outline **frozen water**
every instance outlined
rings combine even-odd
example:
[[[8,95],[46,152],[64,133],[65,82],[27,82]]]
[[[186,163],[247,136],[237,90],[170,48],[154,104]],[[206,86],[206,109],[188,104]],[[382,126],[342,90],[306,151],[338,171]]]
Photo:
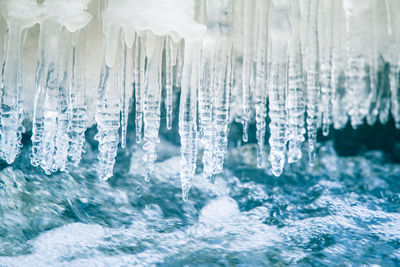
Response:
[[[0,158],[5,161],[0,163],[0,266],[182,266],[367,265],[400,266],[400,135],[400,52],[400,2],[396,0],[137,0],[38,0],[0,0]]]
[[[234,121],[242,123],[242,141],[249,142],[254,130],[257,140],[256,160],[258,168],[265,168],[269,162],[273,175],[282,176],[286,162],[294,163],[303,158],[301,146],[307,140],[309,165],[315,163],[318,130],[327,136],[332,128],[341,129],[349,122],[355,130],[366,122],[371,125],[378,121],[385,125],[392,117],[396,126],[400,127],[399,83],[400,77],[400,5],[398,0],[341,0],[337,1],[319,0],[230,0],[217,2],[209,0],[116,0],[112,1],[62,0],[1,0],[0,40],[2,44],[1,73],[0,157],[11,165],[21,150],[21,136],[24,131],[32,131],[31,163],[42,168],[48,174],[65,170],[70,163],[77,166],[81,160],[87,127],[97,123],[98,159],[97,169],[100,179],[112,178],[119,145],[124,148],[127,142],[130,109],[134,110],[136,139],[144,148],[144,180],[149,181],[155,170],[160,127],[165,123],[168,130],[179,129],[181,149],[181,187],[186,200],[196,171],[198,152],[202,155],[202,175],[210,180],[223,170],[230,126]],[[266,157],[265,136],[269,136],[269,152]],[[32,54],[37,55],[37,65],[33,63]],[[255,129],[249,129],[255,121]]]

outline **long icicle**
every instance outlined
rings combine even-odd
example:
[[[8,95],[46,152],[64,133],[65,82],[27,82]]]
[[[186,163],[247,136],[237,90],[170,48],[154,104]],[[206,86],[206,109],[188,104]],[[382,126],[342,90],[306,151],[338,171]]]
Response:
[[[55,168],[64,171],[67,163],[69,146],[69,123],[70,119],[68,107],[68,97],[70,86],[71,70],[73,47],[72,39],[77,37],[65,30],[62,33],[61,38],[59,70],[58,102],[57,109],[57,129],[55,145],[56,149],[54,157],[54,162]]]
[[[200,43],[185,43],[185,61],[182,72],[182,83],[179,114],[179,132],[181,139],[181,148],[182,168],[180,173],[181,177],[182,191],[182,196],[185,201],[188,199],[188,194],[192,184],[192,180],[195,173],[197,153],[197,126],[196,122],[197,116],[196,92],[198,87],[198,76],[200,57]]]
[[[253,58],[252,54],[253,42],[254,19],[255,1],[253,0],[247,0],[243,2],[243,11],[244,31],[243,58],[242,81],[243,112],[243,122],[242,120],[243,128],[243,141],[246,142],[248,141],[248,125],[250,118],[251,92],[250,88],[251,86],[252,68]]]
[[[60,24],[53,20],[49,20],[41,24],[39,51],[39,59],[36,77],[36,88],[33,131],[32,140],[33,144],[31,158],[32,164],[36,166],[40,165],[45,172],[49,174],[59,169],[54,160],[57,147],[56,143],[58,128],[58,114],[60,77],[59,68],[59,57],[60,41],[62,29]]]
[[[33,114],[32,125],[32,134],[31,138],[32,142],[32,151],[30,155],[31,163],[34,166],[39,166],[41,162],[42,152],[42,144],[44,128],[43,129],[44,115],[44,100],[48,67],[48,61],[49,59],[46,53],[49,52],[48,51],[45,45],[44,35],[41,30],[39,37],[39,50],[38,61],[36,70],[35,83],[35,93]]]
[[[286,141],[286,106],[287,68],[287,54],[288,40],[290,36],[291,26],[290,27],[288,5],[277,1],[272,1],[271,15],[270,18],[269,25],[271,48],[271,65],[269,73],[269,116],[271,120],[269,125],[270,131],[270,140],[269,138],[270,150],[269,161],[271,162],[272,172],[275,176],[281,175],[285,163]]]
[[[24,127],[22,125],[23,115],[22,84],[22,50],[26,34],[26,30],[21,24],[10,23],[5,40],[5,50],[3,67],[2,72],[2,80],[0,83],[1,96],[0,123],[0,157],[5,160],[8,164],[11,164],[19,154],[21,146],[21,135],[24,131]]]
[[[143,148],[145,151],[144,159],[146,164],[146,169],[145,180],[150,181],[150,176],[154,168],[155,161],[157,157],[156,147],[159,142],[160,113],[161,97],[161,78],[162,54],[164,38],[148,33],[146,41],[146,54],[147,60],[146,71],[145,88],[144,111],[144,143]]]
[[[165,98],[166,120],[166,128],[169,130],[173,129],[172,128],[172,121],[173,101],[173,67],[175,63],[172,56],[173,52],[173,47],[174,45],[171,37],[167,36],[165,39],[165,93]]]
[[[310,11],[310,20],[307,39],[307,75],[307,121],[308,145],[309,161],[312,166],[315,157],[316,151],[317,128],[318,112],[318,106],[320,94],[319,79],[319,56],[318,43],[317,22],[318,0],[311,0]]]
[[[322,112],[322,131],[324,136],[327,136],[329,133],[329,128],[332,122],[332,86],[331,82],[332,64],[332,32],[333,20],[332,7],[333,3],[329,0],[323,0],[321,2],[319,18],[319,34],[320,64],[320,78],[321,90]]]
[[[144,32],[140,37],[136,32],[135,47],[135,62],[134,66],[135,72],[134,70],[135,79],[134,77],[135,83],[135,115],[136,137],[136,142],[140,143],[142,139],[143,114],[143,103],[144,89],[145,83],[144,85],[145,69],[145,60],[146,36]]]
[[[121,148],[126,148],[127,131],[128,121],[129,103],[129,99],[128,95],[129,86],[127,83],[127,67],[128,61],[127,63],[129,52],[126,50],[129,50],[125,42],[125,38],[121,38],[121,51],[119,64],[117,71],[117,76],[118,90],[121,94],[121,98],[120,102],[121,106]]]
[[[344,101],[345,97],[344,80],[345,80],[343,71],[344,67],[345,57],[345,52],[343,48],[343,44],[345,43],[345,32],[344,13],[342,5],[342,1],[333,1],[333,13],[335,16],[335,22],[337,22],[333,25],[332,52],[332,70],[331,74],[332,84],[332,111],[333,127],[336,129],[340,129],[346,126],[348,121],[348,117],[346,113]]]
[[[266,118],[267,112],[266,108],[267,100],[267,56],[268,34],[268,8],[267,1],[261,0],[257,0],[258,20],[258,43],[256,57],[257,57],[256,76],[256,88],[255,109],[256,113],[257,143],[257,165],[260,169],[265,162],[264,155],[265,134],[266,130]]]
[[[85,141],[85,133],[87,126],[87,122],[85,85],[85,46],[86,32],[82,31],[79,37],[78,43],[74,47],[73,49],[71,73],[72,75],[69,96],[70,128],[69,135],[70,133],[70,142],[68,154],[71,162],[74,166],[78,165],[82,157],[83,149]]]
[[[395,127],[400,130],[400,56],[398,53],[398,48],[400,45],[400,23],[399,19],[396,19],[396,15],[400,10],[400,3],[395,0],[387,0],[385,1],[387,12],[388,35],[391,37],[392,43],[390,49],[390,71],[389,76],[390,80],[391,102],[391,113],[395,123]]]
[[[113,175],[113,170],[117,153],[119,140],[120,114],[119,94],[116,91],[117,85],[116,70],[107,65],[106,58],[106,54],[103,59],[99,85],[96,115],[97,128],[98,132],[95,136],[95,140],[99,142],[98,166],[97,170],[100,178],[106,180]],[[109,30],[109,36],[107,36],[106,47],[118,47],[119,35],[119,28],[111,27]],[[112,43],[109,42],[116,42],[118,44]]]
[[[206,178],[210,179],[212,175],[214,163],[213,156],[215,137],[215,130],[213,118],[214,106],[214,95],[216,92],[215,84],[217,68],[215,65],[219,64],[216,59],[216,53],[219,35],[211,33],[203,40],[202,48],[201,63],[201,80],[198,95],[198,104],[199,126],[200,131],[199,138],[203,144],[204,148],[203,158],[202,159],[204,167],[203,168],[203,174]]]
[[[362,124],[368,109],[369,109],[367,85],[366,81],[367,73],[366,68],[367,60],[366,56],[362,54],[360,50],[364,44],[355,36],[365,33],[360,30],[360,17],[366,14],[361,13],[366,13],[369,7],[370,1],[363,1],[362,5],[358,6],[354,6],[353,0],[343,0],[343,7],[345,16],[346,34],[346,53],[347,58],[346,63],[347,64],[345,73],[346,75],[346,110],[350,117],[352,127],[355,128]]]
[[[216,78],[218,79],[218,86],[216,87],[215,102],[214,120],[216,135],[216,137],[213,154],[214,161],[213,174],[220,174],[223,170],[224,157],[227,150],[228,136],[229,113],[230,107],[230,95],[232,84],[231,79],[233,74],[232,73],[232,45],[231,40],[227,37],[223,37],[220,47],[222,47],[219,52],[222,56],[221,61],[222,62],[221,66],[223,67]]]
[[[398,50],[400,46],[400,23],[399,19],[396,20],[395,14],[400,11],[400,3],[395,0],[390,0],[390,10],[393,12],[388,23],[392,24],[391,25],[393,42],[391,50],[392,56],[391,55],[392,61],[390,65],[390,79],[391,101],[391,112],[394,119],[396,128],[400,130],[400,56]]]
[[[291,21],[295,28],[294,32],[289,43],[288,54],[288,88],[287,105],[288,127],[288,132],[287,136],[288,140],[288,162],[291,163],[298,161],[302,156],[301,146],[304,141],[305,128],[304,127],[305,100],[303,76],[302,69],[302,58],[299,33],[298,29],[300,20],[300,12],[298,2],[298,0],[294,0],[291,12]]]
[[[379,104],[378,97],[379,91],[378,93],[379,88],[378,87],[379,73],[378,69],[380,66],[381,61],[379,60],[377,47],[378,43],[376,39],[377,29],[377,24],[376,26],[377,18],[377,12],[375,8],[370,8],[369,13],[369,23],[370,29],[373,34],[369,38],[369,43],[368,47],[370,51],[368,54],[369,74],[368,72],[369,78],[369,94],[368,96],[369,108],[367,116],[367,123],[372,126],[377,120],[378,115],[379,111],[377,105]]]

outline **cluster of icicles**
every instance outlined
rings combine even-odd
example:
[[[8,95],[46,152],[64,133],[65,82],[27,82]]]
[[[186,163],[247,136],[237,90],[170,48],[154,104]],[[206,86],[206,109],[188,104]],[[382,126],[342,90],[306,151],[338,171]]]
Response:
[[[99,143],[98,168],[99,176],[104,179],[111,177],[119,143],[124,148],[126,144],[127,124],[130,107],[135,109],[136,140],[143,143],[147,174],[145,179],[149,179],[157,158],[156,147],[159,142],[160,113],[161,102],[164,101],[167,128],[171,130],[175,90],[180,90],[179,120],[182,160],[181,176],[183,195],[186,199],[195,172],[198,147],[203,149],[203,175],[208,178],[222,172],[224,159],[227,148],[229,123],[234,119],[243,123],[243,142],[248,140],[248,124],[255,118],[258,144],[257,165],[262,168],[265,162],[264,143],[266,128],[270,132],[268,157],[274,175],[279,176],[282,172],[285,162],[297,162],[302,156],[301,147],[307,135],[310,164],[315,156],[317,132],[321,127],[326,136],[332,124],[335,129],[343,128],[349,121],[354,128],[365,122],[372,125],[378,120],[386,124],[391,113],[397,127],[400,127],[399,85],[400,47],[400,0],[242,0],[220,1],[196,0],[195,4],[194,21],[206,29],[196,36],[181,36],[173,28],[160,35],[136,25],[126,17],[103,11],[104,52],[99,84],[96,118],[98,132],[95,138]],[[61,8],[43,14],[39,11],[45,4],[58,6],[66,1],[48,1],[43,4],[32,4],[39,10],[29,19],[10,8],[3,12],[8,24],[1,79],[0,157],[12,164],[20,150],[23,117],[21,55],[26,31],[36,23],[40,23],[40,43],[35,85],[36,89],[33,123],[31,164],[42,167],[47,174],[64,169],[68,161],[78,165],[82,155],[87,123],[85,96],[85,28],[91,17],[85,11],[85,4],[77,5],[80,12],[67,14]],[[120,9],[129,8],[118,0]],[[267,115],[270,119],[269,130],[266,124]]]

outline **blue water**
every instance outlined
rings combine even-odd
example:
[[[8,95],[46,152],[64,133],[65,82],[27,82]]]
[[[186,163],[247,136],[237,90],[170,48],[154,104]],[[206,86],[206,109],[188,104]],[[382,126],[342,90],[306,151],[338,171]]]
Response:
[[[0,266],[186,266],[281,266],[286,265],[317,266],[377,264],[383,266],[400,265],[400,165],[393,162],[382,151],[370,150],[346,157],[337,155],[332,140],[322,141],[314,167],[309,167],[306,158],[297,164],[286,166],[283,176],[276,178],[270,173],[268,164],[265,170],[258,170],[255,165],[255,144],[232,147],[226,159],[225,172],[215,178],[213,184],[201,177],[201,163],[188,202],[182,202],[179,177],[179,146],[164,139],[159,146],[159,158],[152,179],[149,183],[144,182],[143,153],[139,146],[130,142],[128,148],[119,153],[114,177],[105,183],[96,177],[96,159],[95,142],[87,145],[84,160],[79,168],[70,168],[65,172],[49,176],[28,164],[29,144],[26,145],[17,163],[11,166],[3,165],[0,174]]]

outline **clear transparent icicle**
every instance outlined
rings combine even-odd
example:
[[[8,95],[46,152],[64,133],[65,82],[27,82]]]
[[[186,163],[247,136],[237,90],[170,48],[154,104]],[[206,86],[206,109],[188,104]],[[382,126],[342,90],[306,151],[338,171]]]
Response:
[[[254,22],[255,0],[244,0],[243,3],[243,28],[244,32],[243,41],[243,58],[242,81],[243,112],[242,120],[243,128],[243,141],[246,142],[248,141],[248,125],[250,118],[251,96],[251,81],[252,77],[253,51],[254,26]]]
[[[119,63],[117,67],[117,82],[118,90],[121,94],[121,98],[120,102],[121,106],[121,148],[126,148],[127,129],[128,123],[129,101],[128,92],[129,89],[127,83],[127,67],[128,53],[127,51],[128,49],[123,38],[121,38],[121,50]]]
[[[127,140],[128,115],[131,96],[135,94],[136,142],[144,141],[147,181],[155,164],[160,122],[160,107],[162,100],[162,82],[165,77],[165,109],[167,130],[172,128],[174,90],[181,92],[179,122],[179,132],[181,136],[183,165],[181,175],[183,196],[186,200],[196,166],[197,141],[202,142],[204,174],[207,178],[221,172],[227,147],[227,136],[230,119],[243,123],[243,140],[248,141],[247,128],[254,110],[257,133],[257,167],[263,167],[266,126],[265,117],[270,116],[270,160],[274,175],[281,175],[287,155],[289,163],[297,161],[302,157],[301,148],[305,138],[305,114],[307,123],[309,154],[311,164],[315,156],[317,130],[321,128],[324,135],[328,135],[331,126],[337,129],[343,128],[350,122],[354,128],[366,122],[371,126],[376,122],[387,123],[392,115],[396,126],[400,129],[400,15],[400,2],[396,0],[253,0],[222,1],[202,0],[197,2],[194,21],[208,30],[204,35],[197,36],[169,31],[172,35],[159,37],[152,33],[153,27],[136,29],[130,18],[104,17],[105,51],[99,84],[96,120],[98,129],[96,138],[99,142],[99,174],[104,180],[112,176],[119,140],[124,148]],[[24,109],[22,104],[22,52],[26,31],[35,23],[40,24],[38,63],[36,71],[32,134],[31,164],[42,167],[47,174],[64,169],[68,159],[76,166],[81,160],[88,122],[85,98],[85,42],[82,28],[89,19],[90,14],[65,13],[61,2],[46,0],[42,5],[34,1],[1,1],[1,12],[8,24],[0,80],[0,158],[11,164],[20,151]],[[29,8],[30,17],[20,17],[24,8]],[[267,97],[269,97],[269,114],[267,114]],[[125,38],[119,37],[121,28]],[[44,12],[51,7],[54,12]]]
[[[203,40],[202,48],[201,69],[200,86],[198,92],[198,104],[199,126],[200,133],[199,138],[203,144],[204,148],[203,158],[202,159],[204,167],[203,168],[203,174],[207,179],[211,178],[213,171],[214,161],[213,156],[214,144],[216,136],[215,127],[214,128],[215,122],[213,119],[214,115],[214,95],[217,89],[216,87],[217,74],[220,69],[218,69],[220,63],[216,57],[217,51],[216,51],[219,44],[218,39],[218,35],[211,33]]]
[[[361,14],[367,12],[370,1],[363,1],[363,4],[359,1],[343,0],[343,7],[345,16],[346,34],[346,42],[347,64],[345,73],[346,75],[346,108],[351,120],[352,127],[355,128],[362,124],[364,118],[368,111],[369,104],[367,100],[368,99],[368,95],[366,79],[367,75],[366,66],[368,61],[365,55],[361,54],[362,43],[356,36],[363,33],[360,29],[362,26],[359,20]]]
[[[304,141],[305,128],[304,128],[305,98],[302,65],[302,58],[300,42],[300,38],[298,32],[300,17],[299,6],[292,6],[291,13],[291,20],[292,24],[295,29],[289,43],[288,54],[288,89],[287,104],[288,131],[287,135],[288,143],[288,162],[291,163],[298,161],[302,156],[301,146]],[[297,0],[296,0],[292,3],[298,2]]]
[[[233,76],[232,69],[233,64],[232,59],[232,45],[229,39],[224,37],[221,43],[220,47],[222,47],[219,52],[222,57],[217,58],[221,62],[219,71],[217,71],[218,75],[216,76],[217,82],[215,97],[214,121],[216,134],[216,139],[214,143],[213,160],[214,158],[213,174],[217,174],[222,173],[225,154],[227,150],[228,136],[229,113],[230,107],[230,95],[232,84],[232,80]]]
[[[2,67],[2,80],[0,83],[1,97],[0,120],[0,157],[9,164],[11,164],[19,154],[21,146],[21,135],[24,131],[24,127],[22,125],[23,117],[22,82],[22,50],[26,34],[26,30],[21,24],[10,22],[5,39],[4,56],[4,61]]]
[[[173,101],[173,70],[175,63],[173,58],[173,54],[174,50],[173,48],[175,45],[171,37],[167,36],[165,39],[165,94],[165,98],[166,120],[166,127],[168,130],[172,129],[172,121]]]
[[[113,175],[113,170],[117,153],[119,140],[120,114],[119,92],[117,92],[118,84],[116,69],[107,65],[106,60],[106,56],[104,56],[100,77],[96,115],[97,128],[98,132],[95,136],[95,140],[99,142],[98,166],[97,170],[100,178],[106,180]],[[119,28],[111,28],[106,38],[106,48],[114,47],[118,48],[119,38]],[[115,62],[114,65],[118,66],[119,62]],[[116,60],[121,59],[117,55]],[[116,49],[116,51],[121,51],[121,49]]]
[[[146,37],[144,33],[141,37],[138,33],[136,33],[135,46],[134,78],[135,84],[135,115],[136,137],[136,142],[140,144],[142,137],[143,115],[143,109],[144,89],[145,71],[146,55],[145,51],[146,47]]]
[[[113,175],[113,169],[115,162],[115,158],[117,154],[119,138],[119,134],[118,133],[120,125],[120,109],[117,94],[112,90],[116,88],[110,84],[116,83],[116,79],[112,69],[103,61],[103,64],[100,79],[96,117],[98,134],[96,134],[95,138],[99,143],[98,149],[99,149],[98,159],[99,161],[98,172],[101,179],[106,180]]]
[[[319,54],[318,45],[317,22],[318,0],[311,0],[310,7],[310,19],[308,32],[307,37],[307,62],[306,66],[307,72],[307,122],[308,144],[308,149],[310,164],[313,164],[316,152],[316,147],[318,124],[318,107],[320,95],[319,76]]]
[[[254,104],[255,106],[257,135],[257,165],[259,168],[263,167],[265,161],[264,156],[264,150],[266,127],[266,119],[267,111],[266,107],[267,103],[267,61],[268,39],[268,15],[269,7],[268,5],[269,1],[261,0],[256,1],[256,8],[258,23],[258,42],[256,54],[256,91]]]
[[[400,129],[400,56],[399,52],[400,42],[400,20],[397,14],[400,12],[400,3],[395,0],[386,0],[386,4],[388,20],[388,32],[391,40],[390,51],[390,79],[391,101],[391,113],[395,122],[396,129]]]
[[[286,143],[286,101],[287,79],[287,54],[288,42],[291,31],[291,27],[289,19],[289,10],[287,2],[273,1],[270,13],[269,28],[271,47],[271,66],[269,72],[268,93],[269,91],[269,116],[271,120],[269,125],[270,131],[270,140],[269,138],[270,150],[269,161],[271,162],[272,172],[275,176],[281,175],[285,163]]]
[[[195,173],[197,153],[197,114],[196,93],[198,86],[198,79],[200,56],[200,43],[195,43],[185,42],[185,63],[182,72],[182,82],[179,115],[179,132],[181,139],[181,150],[182,166],[181,170],[182,196],[184,200],[188,200],[188,194],[192,184],[192,180]]]
[[[44,43],[44,35],[41,31],[39,42],[39,53],[35,81],[35,87],[36,91],[35,94],[33,115],[32,128],[32,152],[30,156],[32,166],[39,166],[41,162],[42,152],[43,129],[44,115],[44,109],[43,109],[46,86],[47,73],[48,69],[48,58],[47,54],[45,54],[47,50]]]
[[[54,20],[49,20],[41,24],[41,29],[39,39],[39,58],[36,75],[36,88],[33,124],[31,164],[35,166],[41,166],[44,171],[49,174],[59,169],[65,169],[66,156],[68,149],[68,135],[66,129],[69,125],[65,124],[68,119],[62,116],[67,114],[66,95],[68,75],[67,62],[61,62],[62,58],[68,59],[65,53],[68,49],[62,45],[68,45],[62,42],[71,42],[71,40],[62,40],[62,26]]]
[[[157,157],[156,147],[160,140],[158,135],[159,131],[160,123],[161,88],[161,79],[162,53],[164,41],[164,38],[148,33],[146,41],[146,55],[147,59],[145,84],[144,101],[144,143],[143,148],[145,152],[144,160],[146,165],[146,173],[145,180],[149,181],[151,173],[154,169],[155,161]]]
[[[344,105],[346,95],[344,85],[345,87],[344,63],[346,58],[345,53],[344,47],[345,39],[345,31],[344,14],[342,6],[342,1],[333,1],[333,11],[335,23],[333,24],[332,53],[332,70],[331,74],[332,84],[332,113],[333,125],[335,129],[340,129],[346,126],[348,121],[348,117],[346,113],[345,104]]]
[[[382,63],[378,56],[378,52],[377,48],[378,42],[376,39],[377,27],[376,23],[377,21],[377,12],[375,8],[370,8],[369,13],[369,23],[370,29],[373,34],[369,38],[369,43],[368,47],[370,51],[368,55],[367,54],[369,67],[368,65],[369,72],[367,73],[369,76],[369,84],[366,85],[369,86],[369,92],[367,101],[370,104],[367,116],[367,123],[372,126],[377,120],[379,111],[377,106],[379,103],[378,99],[379,73],[379,68],[381,67]]]
[[[269,138],[270,150],[269,160],[271,163],[272,171],[275,176],[280,176],[284,167],[285,159],[285,150],[286,152],[285,143],[286,116],[285,107],[285,81],[286,65],[282,61],[278,63],[273,59],[270,70],[269,93],[269,116],[271,120],[269,125],[270,131],[270,140]],[[276,53],[277,56],[283,56],[282,53]],[[283,49],[286,47],[282,43]],[[271,51],[275,52],[274,49]]]
[[[320,82],[321,88],[322,122],[322,131],[324,136],[327,136],[329,133],[329,128],[332,122],[332,85],[331,81],[332,67],[332,43],[333,9],[333,5],[332,1],[328,0],[322,0],[320,4],[319,15],[318,20],[319,24],[318,31],[320,55]]]
[[[120,42],[121,50],[119,63],[117,67],[117,75],[118,91],[121,95],[120,103],[121,105],[121,148],[125,148],[126,146],[127,139],[128,119],[130,107],[130,100],[133,94],[132,77],[128,74],[132,73],[132,46],[135,38],[134,36],[134,32],[130,33],[126,29],[123,33],[125,38],[121,38]],[[125,41],[129,39],[130,41]],[[128,43],[130,44],[128,47]]]
[[[59,70],[59,84],[57,112],[57,129],[55,145],[56,149],[54,159],[55,168],[64,171],[67,163],[69,146],[69,124],[70,120],[68,106],[68,99],[70,83],[71,68],[70,68],[72,56],[73,48],[71,37],[71,33],[67,31],[63,31],[62,35],[60,51]]]
[[[87,126],[87,122],[85,85],[85,38],[86,34],[83,31],[78,42],[73,49],[71,72],[71,84],[69,94],[69,110],[70,114],[69,129],[70,142],[68,154],[69,158],[73,165],[77,166],[81,159],[83,151],[84,153],[85,133]]]

